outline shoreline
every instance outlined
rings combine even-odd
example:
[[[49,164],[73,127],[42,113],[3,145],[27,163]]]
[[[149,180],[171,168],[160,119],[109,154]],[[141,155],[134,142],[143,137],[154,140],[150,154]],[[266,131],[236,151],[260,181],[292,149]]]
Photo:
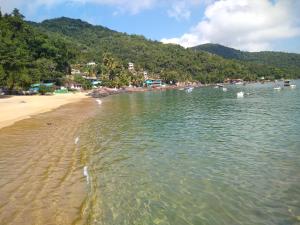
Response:
[[[51,111],[60,107],[67,104],[72,103],[78,102],[89,97],[87,93],[81,92],[82,93],[63,94],[59,94],[48,96],[47,95],[43,96],[39,95],[29,96],[25,95],[21,96],[5,96],[0,99],[0,129],[10,126],[19,121],[30,118],[33,116],[43,113]]]
[[[111,95],[127,93],[151,92],[155,91],[178,90],[184,88],[193,87],[197,88],[206,87],[211,87],[217,84],[212,84],[200,85],[195,83],[191,85],[168,86],[152,88],[138,87],[128,87],[116,89],[117,88],[112,88],[104,87],[92,90],[88,92],[83,92],[62,94],[46,95],[45,96],[39,95],[34,95],[30,96],[26,95],[16,96],[0,96],[0,130],[5,127],[10,126],[19,121],[30,118],[36,115],[54,110],[66,104],[78,102],[86,98],[94,98],[94,99],[107,97]],[[248,82],[249,84],[258,82]],[[221,83],[224,85],[230,85],[228,84]]]
[[[0,182],[0,206],[1,208],[0,219],[4,224],[22,224],[26,221],[31,224],[76,224],[86,224],[87,219],[87,215],[83,212],[87,206],[87,186],[83,172],[83,168],[87,161],[87,156],[88,152],[80,150],[81,144],[79,139],[82,128],[87,120],[93,117],[98,108],[95,102],[90,98],[85,98],[80,101],[74,102],[60,107],[51,111],[32,116],[28,119],[16,122],[14,125],[5,127],[0,130],[0,153],[1,163],[0,167],[3,177]]]

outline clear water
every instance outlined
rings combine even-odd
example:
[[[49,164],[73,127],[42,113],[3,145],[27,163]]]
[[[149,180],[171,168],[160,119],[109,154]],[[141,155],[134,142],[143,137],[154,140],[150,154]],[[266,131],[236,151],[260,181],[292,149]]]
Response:
[[[193,93],[177,90],[119,95],[104,99],[97,115],[82,131],[82,142],[81,150],[88,153],[88,165],[91,181],[88,188],[90,205],[88,209],[90,224],[128,225],[157,224],[170,225],[199,224],[231,224],[260,224],[264,225],[285,224],[300,224],[300,82],[296,81],[297,89],[286,88],[280,91],[273,90],[274,84],[253,84],[245,86],[228,86],[228,92],[223,92],[222,89],[206,88],[194,89]],[[251,94],[237,100],[236,93],[241,90]]]

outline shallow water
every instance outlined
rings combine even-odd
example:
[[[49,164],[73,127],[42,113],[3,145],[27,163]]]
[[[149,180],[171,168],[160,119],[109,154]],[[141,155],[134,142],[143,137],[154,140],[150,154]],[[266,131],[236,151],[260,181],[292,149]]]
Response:
[[[280,91],[273,90],[274,84],[253,84],[245,86],[228,86],[228,91],[223,93],[222,89],[206,88],[195,89],[192,93],[176,90],[118,95],[104,99],[95,118],[90,121],[81,132],[81,151],[88,152],[87,166],[90,179],[88,194],[88,223],[104,225],[163,224],[177,225],[192,224],[246,224],[273,224],[300,224],[300,83],[298,80],[296,89],[286,88]],[[237,100],[236,94],[240,89],[251,94]]]
[[[32,118],[21,121],[12,126],[4,128],[0,130],[0,225],[23,225],[82,224],[86,224],[85,213],[87,198],[86,192],[88,187],[82,172],[84,163],[86,165],[86,152],[79,152],[80,140],[79,138],[76,144],[76,138],[79,134],[80,124],[93,115],[95,105],[90,102],[92,100],[84,100],[82,102],[64,106],[54,111],[38,115]]]

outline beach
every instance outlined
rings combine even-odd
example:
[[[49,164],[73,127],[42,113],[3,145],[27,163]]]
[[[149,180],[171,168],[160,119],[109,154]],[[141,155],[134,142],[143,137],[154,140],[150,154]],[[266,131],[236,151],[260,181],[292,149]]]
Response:
[[[81,144],[80,135],[81,128],[88,119],[96,112],[97,104],[91,99],[82,94],[66,96],[24,96],[1,99],[1,118],[3,127],[3,113],[13,121],[31,116],[31,118],[17,122],[13,125],[0,129],[0,172],[1,176],[0,183],[0,224],[86,224],[85,212],[87,207],[87,185],[83,170],[87,160],[87,152],[78,150]],[[19,111],[28,103],[28,108],[23,113]],[[58,108],[47,113],[41,113],[54,108]],[[60,107],[59,106],[67,103],[72,103]],[[21,101],[28,102],[16,104]],[[14,113],[19,115],[9,115]]]
[[[88,97],[86,93],[79,93],[73,94],[63,94],[47,96],[33,95],[35,96],[5,96],[0,99],[0,129],[7,126],[11,125],[18,121],[28,118],[34,115],[46,112],[54,109],[66,104],[71,103],[77,102]]]

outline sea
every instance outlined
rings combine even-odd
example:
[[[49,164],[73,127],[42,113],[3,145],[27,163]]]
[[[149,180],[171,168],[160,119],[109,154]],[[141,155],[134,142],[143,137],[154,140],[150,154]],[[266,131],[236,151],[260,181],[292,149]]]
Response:
[[[111,225],[235,225],[293,225],[300,224],[300,81],[293,81],[297,88],[285,87],[280,90],[275,90],[276,83],[259,83],[243,85],[226,85],[227,91],[220,88],[209,87],[195,88],[190,94],[184,90],[170,90],[116,95],[104,98],[95,115],[85,123],[79,133],[80,139],[79,151],[84,153],[84,173],[86,180],[87,201],[84,211],[88,218],[88,224]],[[245,92],[243,97],[237,98],[237,92]]]

